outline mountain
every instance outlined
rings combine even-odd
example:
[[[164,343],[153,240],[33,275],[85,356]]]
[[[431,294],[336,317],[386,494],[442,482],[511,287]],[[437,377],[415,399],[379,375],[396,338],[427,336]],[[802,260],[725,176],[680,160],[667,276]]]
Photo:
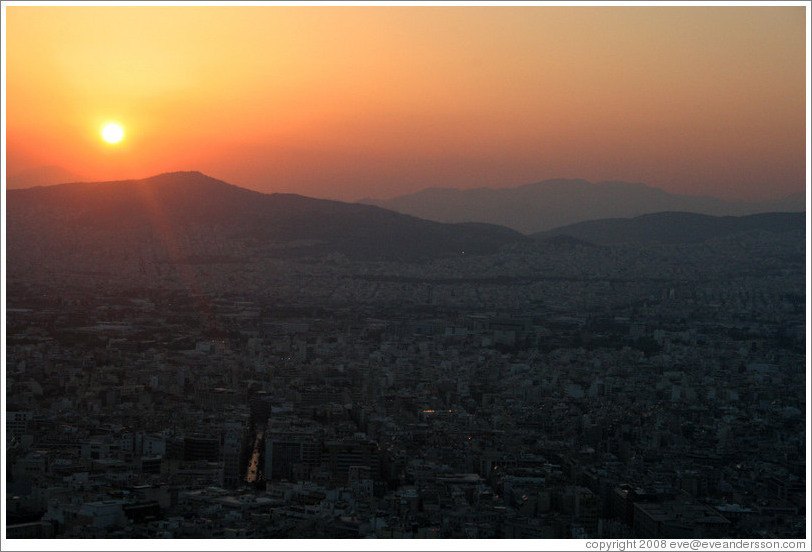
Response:
[[[777,234],[793,233],[801,238],[805,236],[805,213],[767,213],[736,217],[731,216],[721,217],[681,212],[663,212],[631,218],[618,218],[589,221],[566,226],[533,235],[535,239],[547,241],[553,239],[566,237],[571,240],[581,240],[591,243],[604,245],[625,243],[630,244],[651,244],[655,243],[672,244],[698,243],[708,240],[758,232]]]
[[[41,166],[32,168],[7,176],[7,188],[10,189],[54,185],[66,182],[74,182],[82,180],[81,176],[71,172],[61,167],[50,165],[48,166]]]
[[[760,202],[728,201],[707,196],[676,195],[643,184],[620,182],[604,182],[596,184],[583,180],[557,179],[511,188],[498,189],[484,188],[465,190],[445,188],[429,188],[416,193],[387,200],[363,199],[362,203],[370,204],[426,219],[444,222],[482,222],[501,225],[529,234],[583,221],[607,218],[628,217],[666,211],[681,211],[720,216],[738,216],[762,212],[799,212],[805,210],[805,194],[801,192],[779,200]]]
[[[111,270],[123,274],[147,271],[146,265],[169,264],[249,262],[256,257],[297,257],[338,254],[357,259],[417,260],[452,255],[490,253],[506,244],[529,239],[513,230],[486,224],[448,224],[426,221],[373,206],[310,198],[291,194],[264,194],[237,187],[196,172],[177,172],[139,180],[67,184],[7,191],[7,257],[9,274]]]

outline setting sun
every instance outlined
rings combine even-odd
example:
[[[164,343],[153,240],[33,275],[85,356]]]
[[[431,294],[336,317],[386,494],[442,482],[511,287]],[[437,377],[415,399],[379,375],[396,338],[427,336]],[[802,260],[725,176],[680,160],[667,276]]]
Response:
[[[364,197],[394,197],[438,185],[461,188],[516,186],[567,175],[592,181],[618,180],[641,182],[672,192],[745,199],[775,198],[802,191],[805,180],[805,12],[802,6],[615,7],[576,9],[565,6],[345,6],[339,10],[300,6],[134,6],[8,6],[6,25],[6,172],[12,176],[50,165],[91,180],[117,180],[189,167],[262,192],[286,192],[349,201]]]
[[[103,127],[102,131],[102,135],[105,141],[109,143],[117,143],[122,140],[124,133],[123,128],[119,125],[115,123],[109,123]]]

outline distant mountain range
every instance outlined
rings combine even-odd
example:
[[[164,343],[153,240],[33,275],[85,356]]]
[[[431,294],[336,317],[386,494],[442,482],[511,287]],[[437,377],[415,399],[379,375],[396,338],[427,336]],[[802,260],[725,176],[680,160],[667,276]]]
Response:
[[[26,188],[36,186],[46,186],[59,184],[67,182],[76,182],[84,179],[83,177],[77,174],[58,166],[49,165],[31,168],[11,175],[7,175],[6,184],[8,189]]]
[[[624,218],[665,211],[688,212],[719,216],[739,216],[763,212],[801,212],[805,210],[805,195],[802,191],[779,200],[757,202],[729,201],[707,196],[677,195],[647,185],[622,182],[604,182],[596,184],[580,179],[561,179],[545,181],[513,188],[496,189],[484,188],[465,190],[446,188],[429,188],[416,193],[387,200],[363,199],[361,203],[371,204],[425,219],[449,223],[480,222],[506,226],[527,234],[545,231],[583,221],[610,218]]]
[[[265,194],[240,188],[197,172],[167,173],[142,180],[89,183],[74,183],[7,191],[8,270],[96,270],[100,267],[134,263],[133,271],[146,264],[173,263],[239,262],[257,255],[276,257],[341,254],[351,259],[417,260],[451,255],[491,253],[506,244],[530,239],[508,228],[485,224],[445,224],[423,220],[373,206],[310,198],[291,194]]]
[[[697,243],[713,239],[736,235],[764,232],[775,234],[793,233],[803,239],[805,233],[806,213],[766,213],[737,217],[730,216],[720,217],[684,212],[663,212],[631,218],[619,218],[588,221],[560,227],[550,231],[533,234],[534,238],[547,242],[564,240],[569,243],[587,243],[604,245],[621,244],[676,244]]]
[[[804,213],[776,213],[738,217],[718,217],[688,213],[665,212],[628,219],[593,220],[529,236],[507,227],[481,223],[447,224],[425,220],[370,205],[309,198],[291,194],[265,194],[240,188],[197,172],[177,172],[139,180],[66,184],[7,191],[7,273],[9,277],[61,279],[73,275],[92,274],[120,282],[135,281],[147,282],[171,273],[182,278],[185,266],[194,265],[228,285],[244,270],[273,270],[267,261],[287,258],[328,260],[334,262],[382,260],[407,262],[495,253],[509,245],[511,251],[557,250],[601,244],[691,243],[739,233],[788,232],[804,240]]]

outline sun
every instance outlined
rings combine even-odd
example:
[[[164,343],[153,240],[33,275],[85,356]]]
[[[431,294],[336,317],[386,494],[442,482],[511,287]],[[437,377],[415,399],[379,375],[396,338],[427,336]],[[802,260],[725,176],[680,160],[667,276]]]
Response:
[[[101,132],[103,139],[107,142],[112,144],[120,142],[123,138],[124,134],[123,128],[119,124],[115,123],[108,123],[103,127]]]

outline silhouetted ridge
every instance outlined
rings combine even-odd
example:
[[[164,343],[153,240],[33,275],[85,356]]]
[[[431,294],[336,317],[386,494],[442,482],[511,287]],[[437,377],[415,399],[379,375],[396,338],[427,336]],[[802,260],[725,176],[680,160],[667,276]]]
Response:
[[[668,211],[689,212],[720,216],[739,216],[763,212],[801,212],[805,210],[805,196],[802,192],[779,200],[757,202],[727,201],[713,197],[672,194],[644,184],[615,181],[592,183],[582,179],[554,179],[511,188],[479,188],[467,190],[432,188],[387,200],[364,200],[364,202],[427,219],[446,222],[476,221],[502,225],[527,233],[534,233],[589,220],[635,216]]]
[[[163,174],[139,180],[69,184],[8,191],[9,226],[15,230],[11,238],[50,240],[55,243],[77,237],[90,248],[104,236],[117,239],[125,247],[137,249],[147,242],[154,251],[154,240],[161,241],[160,250],[171,257],[221,258],[229,249],[244,250],[249,247],[264,254],[283,255],[322,254],[337,252],[356,258],[416,259],[449,255],[489,253],[508,243],[525,240],[524,236],[510,229],[486,224],[440,224],[386,210],[376,206],[310,198],[294,194],[265,194],[237,187],[196,171]]]

